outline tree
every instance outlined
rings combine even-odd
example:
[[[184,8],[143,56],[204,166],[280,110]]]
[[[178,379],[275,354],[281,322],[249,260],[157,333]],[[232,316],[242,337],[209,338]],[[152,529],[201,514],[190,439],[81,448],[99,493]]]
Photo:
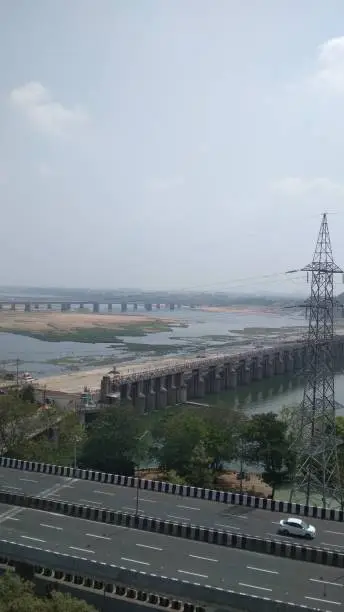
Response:
[[[272,487],[272,498],[274,495],[276,486],[280,485],[287,471],[287,461],[289,449],[289,443],[287,437],[287,425],[273,412],[253,415],[246,424],[243,431],[243,437],[246,459],[250,462],[262,465],[264,470],[263,477],[264,481]]]
[[[43,434],[37,438],[27,440],[23,448],[22,452],[28,460],[38,461],[60,465],[72,465],[81,453],[86,437],[85,429],[80,423],[76,412],[61,413],[55,406],[52,405],[46,408],[44,407],[39,409],[39,427],[43,429]]]
[[[86,468],[92,468],[96,470],[107,472],[130,475],[134,475],[136,465],[138,465],[142,451],[142,442],[139,440],[142,435],[142,423],[132,408],[118,406],[105,409],[92,424],[89,429],[87,438],[81,453],[78,466]]]
[[[33,385],[28,384],[30,385],[25,385],[21,390],[19,395],[23,401],[28,402],[33,404],[36,403],[35,392]]]
[[[9,456],[17,456],[25,443],[28,433],[34,431],[37,412],[37,406],[28,402],[24,401],[14,393],[8,393],[0,396],[0,452]]]
[[[64,594],[56,592],[52,592],[50,597],[39,597],[35,595],[33,584],[22,580],[15,574],[11,572],[6,572],[0,579],[0,612],[96,612],[95,608],[86,602]]]
[[[196,446],[202,442],[205,442],[207,435],[207,429],[204,420],[191,412],[187,411],[171,415],[169,419],[164,421],[163,425],[159,434],[159,438],[155,440],[155,444],[152,449],[152,453],[162,469],[167,472],[173,470],[184,477],[188,474],[190,459]]]
[[[207,452],[206,442],[200,441],[193,449],[187,469],[186,479],[189,484],[196,487],[213,488],[214,484],[214,473],[210,467],[211,459]]]

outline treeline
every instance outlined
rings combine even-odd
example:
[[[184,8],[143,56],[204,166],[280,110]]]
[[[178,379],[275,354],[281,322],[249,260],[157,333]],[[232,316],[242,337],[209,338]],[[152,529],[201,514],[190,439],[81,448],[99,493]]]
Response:
[[[18,458],[62,465],[74,465],[106,472],[131,475],[142,465],[154,465],[165,480],[201,487],[216,488],[219,477],[224,473],[226,465],[236,462],[243,472],[249,464],[252,471],[260,471],[264,482],[271,487],[274,495],[275,488],[290,480],[295,468],[295,453],[292,446],[300,427],[299,407],[283,408],[279,414],[268,412],[249,416],[243,411],[227,407],[206,409],[176,408],[145,417],[139,416],[130,405],[109,408],[101,412],[95,420],[86,430],[81,426],[75,413],[67,413],[60,419],[61,413],[52,405],[46,409],[38,408],[28,389],[20,397],[14,393],[0,396],[0,446],[2,454]],[[337,417],[338,452],[344,475],[344,417]],[[37,438],[30,438],[29,434],[40,429],[48,432]],[[57,436],[55,424],[60,417]]]
[[[72,597],[68,594],[59,593],[55,590],[51,590],[48,596],[39,596],[35,595],[35,588],[32,583],[22,580],[15,574],[9,571],[0,577],[0,612],[97,612],[96,608],[82,600]],[[47,583],[47,586],[53,586],[53,583]]]

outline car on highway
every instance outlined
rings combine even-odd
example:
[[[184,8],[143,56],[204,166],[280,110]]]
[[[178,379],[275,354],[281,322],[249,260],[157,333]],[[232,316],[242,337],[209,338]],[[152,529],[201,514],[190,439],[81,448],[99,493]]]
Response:
[[[291,517],[285,520],[280,520],[278,530],[279,533],[286,536],[296,536],[307,539],[313,539],[316,535],[316,531],[315,527],[298,518]]]

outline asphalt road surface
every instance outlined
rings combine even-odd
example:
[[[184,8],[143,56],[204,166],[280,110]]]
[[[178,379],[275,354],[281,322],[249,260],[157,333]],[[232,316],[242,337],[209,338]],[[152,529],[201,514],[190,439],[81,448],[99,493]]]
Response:
[[[178,539],[172,537],[67,517],[45,512],[0,505],[0,537],[5,540],[114,564],[137,570],[232,590],[244,593],[305,605],[323,610],[335,610],[344,603],[344,570],[237,550],[223,548],[219,546]]]
[[[285,540],[299,544],[304,541],[296,538],[277,535],[279,520],[287,518],[285,514],[238,506],[234,506],[187,497],[182,497],[149,491],[139,490],[139,514],[176,522],[195,524],[236,533],[243,533],[267,539]],[[136,509],[136,489],[76,479],[60,477],[0,467],[0,488],[5,491],[21,493],[96,507],[103,507],[133,514]],[[316,546],[344,553],[344,523],[314,519],[308,521],[317,528],[317,535],[315,539],[307,542],[307,546]]]

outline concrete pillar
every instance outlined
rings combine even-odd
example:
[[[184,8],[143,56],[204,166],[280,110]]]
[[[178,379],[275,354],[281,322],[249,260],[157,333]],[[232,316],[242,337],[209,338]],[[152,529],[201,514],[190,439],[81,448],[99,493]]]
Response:
[[[288,373],[292,373],[294,370],[294,362],[293,355],[292,353],[288,351],[288,352],[285,356],[285,372]]]
[[[0,305],[0,310],[4,309],[3,308],[3,305],[1,303]]]
[[[146,411],[146,397],[143,391],[143,381],[139,381],[137,384],[137,394],[135,407],[138,413],[143,415]]]
[[[173,311],[175,310],[175,305],[174,303],[170,303],[169,306],[170,310]]]
[[[279,353],[276,360],[276,371],[277,375],[281,375],[284,374],[285,370],[285,365],[283,355],[282,353]]]
[[[37,303],[34,304],[34,309],[37,310],[39,310],[39,304]]]
[[[176,403],[176,397],[177,395],[175,381],[175,375],[171,374],[172,375],[167,375],[166,379],[167,387],[167,402],[169,406],[175,405]]]
[[[202,373],[199,369],[198,371],[198,375],[196,379],[196,383],[195,396],[197,398],[203,398],[205,394],[205,384],[203,372]]]
[[[52,304],[50,303],[47,304],[47,309],[50,310],[52,309]]]
[[[156,308],[160,310],[161,306],[159,303],[157,305],[156,303]]]
[[[156,408],[158,409],[162,409],[166,408],[167,404],[167,390],[165,384],[165,378],[158,378],[155,380],[156,398]]]
[[[136,311],[138,310],[138,305],[139,304],[135,303],[133,305],[133,310]]]
[[[16,307],[16,305],[17,304],[13,303],[11,305],[11,310],[14,311],[15,311]]]
[[[152,304],[150,303],[146,303],[144,306],[147,312],[148,311],[152,311]]]
[[[147,393],[146,398],[147,412],[151,412],[151,411],[155,410],[156,404],[156,395],[153,378],[152,380],[151,378],[147,383]]]
[[[95,302],[94,304],[93,302],[93,313],[99,313],[99,303]]]
[[[187,400],[187,386],[184,373],[179,373],[176,382],[176,403],[185,403]]]
[[[123,302],[122,304],[121,302],[121,312],[127,312],[127,303]]]
[[[107,306],[108,312],[112,312],[113,306],[110,302]]]
[[[258,381],[262,379],[263,375],[263,366],[262,362],[260,358],[256,359],[254,375],[254,380]]]
[[[237,385],[237,372],[235,368],[233,367],[231,367],[229,374],[229,389],[236,389]]]
[[[246,364],[243,371],[243,384],[245,385],[249,385],[252,381],[252,379],[251,368]]]
[[[269,378],[273,376],[274,374],[274,364],[272,359],[270,355],[267,360],[265,357],[264,364],[264,376],[267,378]]]
[[[84,303],[80,303],[79,305],[79,309],[84,309]]]
[[[26,312],[30,312],[31,310],[31,303],[26,303],[24,307],[24,311]]]

